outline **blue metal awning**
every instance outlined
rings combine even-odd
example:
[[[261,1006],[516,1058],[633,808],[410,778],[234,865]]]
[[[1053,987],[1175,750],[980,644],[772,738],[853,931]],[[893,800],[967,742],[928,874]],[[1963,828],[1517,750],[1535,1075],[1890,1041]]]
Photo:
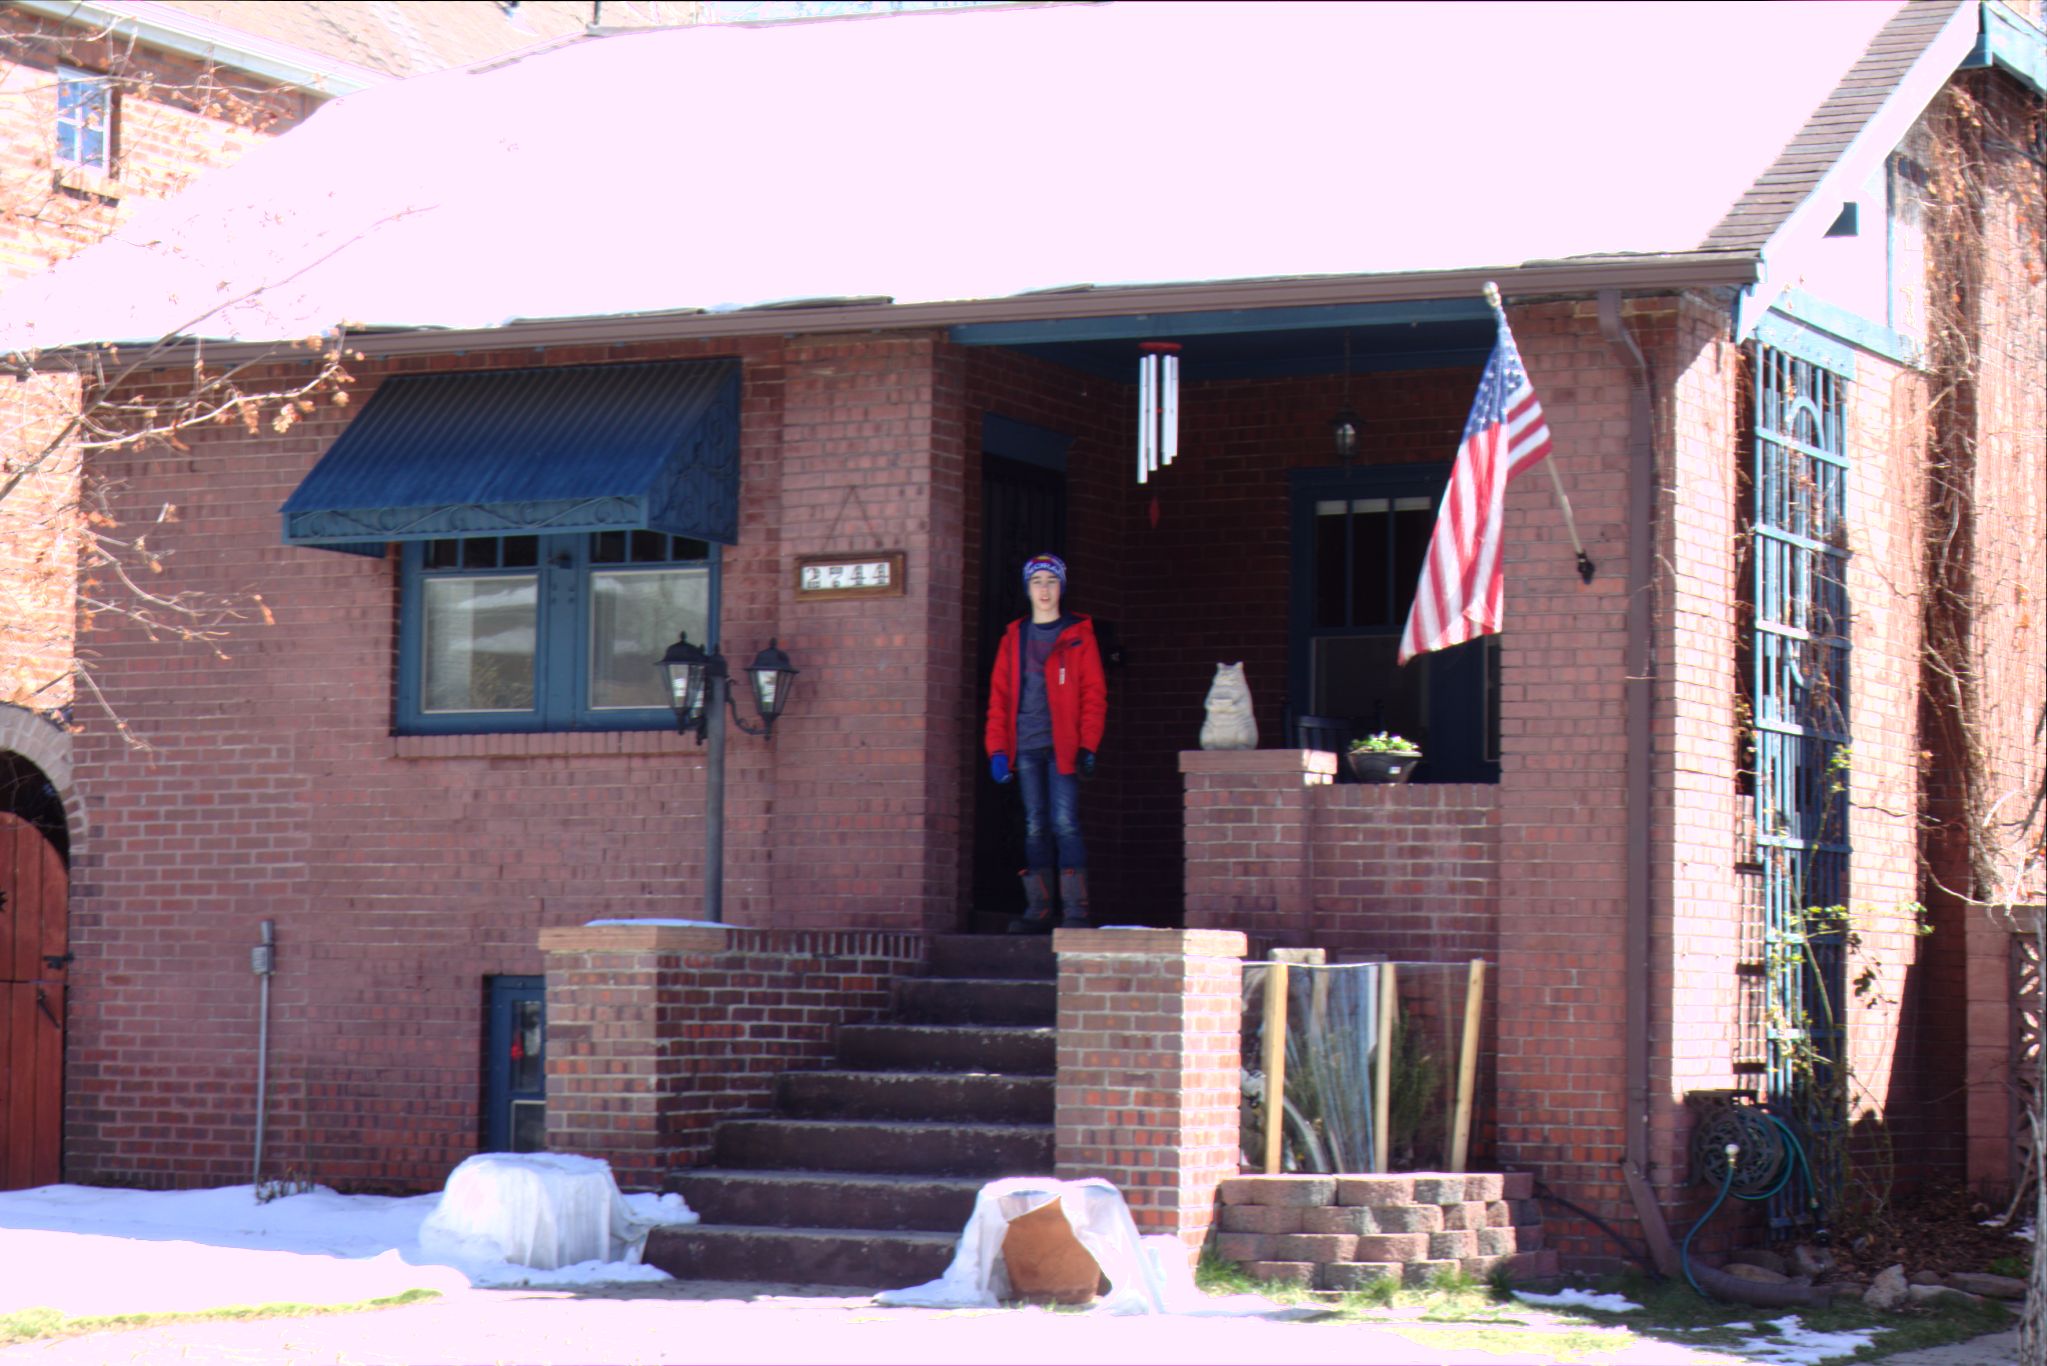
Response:
[[[664,361],[405,376],[389,378],[281,508],[285,543],[379,555],[388,541],[644,528],[728,545],[737,541],[739,364],[731,361]]]

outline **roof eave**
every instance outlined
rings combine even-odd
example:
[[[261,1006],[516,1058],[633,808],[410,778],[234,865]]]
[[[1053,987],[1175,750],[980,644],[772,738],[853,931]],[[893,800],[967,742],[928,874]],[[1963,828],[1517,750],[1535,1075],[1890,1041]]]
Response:
[[[1752,251],[1712,251],[1523,263],[1519,266],[1371,275],[1288,277],[1160,285],[1079,287],[976,300],[899,304],[875,300],[760,307],[722,312],[688,311],[519,321],[481,329],[422,328],[349,334],[348,349],[376,358],[477,351],[624,345],[709,338],[934,329],[976,324],[1212,312],[1222,310],[1404,302],[1480,295],[1486,282],[1497,282],[1507,298],[1589,296],[1603,289],[1662,292],[1695,288],[1739,289],[1755,282],[1759,270]],[[194,346],[223,364],[274,355],[292,342],[196,341],[162,343],[165,366],[183,364]],[[54,350],[41,360],[60,359]]]
[[[389,82],[392,78],[375,70],[321,57],[298,48],[221,27],[174,10],[154,9],[147,13],[88,0],[15,0],[15,8],[49,19],[103,30],[161,50],[238,70],[278,84],[334,98]]]

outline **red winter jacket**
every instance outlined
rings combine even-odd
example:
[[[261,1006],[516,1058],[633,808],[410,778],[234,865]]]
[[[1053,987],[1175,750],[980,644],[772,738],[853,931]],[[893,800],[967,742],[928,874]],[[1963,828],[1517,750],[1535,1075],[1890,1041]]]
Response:
[[[1057,768],[1063,775],[1076,773],[1078,751],[1098,749],[1105,729],[1107,708],[1106,682],[1090,616],[1070,614],[1046,661],[1045,677]],[[1015,757],[1017,714],[1022,691],[1022,664],[1020,645],[1021,618],[1005,629],[992,672],[984,743],[987,753]]]

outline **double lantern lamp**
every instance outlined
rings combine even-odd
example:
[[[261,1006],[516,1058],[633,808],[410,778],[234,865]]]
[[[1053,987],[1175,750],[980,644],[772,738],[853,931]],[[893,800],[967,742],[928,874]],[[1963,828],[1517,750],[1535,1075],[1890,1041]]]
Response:
[[[708,732],[713,691],[723,691],[733,722],[745,733],[771,738],[774,723],[786,707],[791,683],[798,671],[773,638],[746,670],[761,723],[749,724],[731,701],[729,691],[715,687],[729,678],[728,665],[723,656],[690,642],[683,631],[659,662],[668,679],[670,702],[676,716],[678,733],[694,733],[701,744]]]

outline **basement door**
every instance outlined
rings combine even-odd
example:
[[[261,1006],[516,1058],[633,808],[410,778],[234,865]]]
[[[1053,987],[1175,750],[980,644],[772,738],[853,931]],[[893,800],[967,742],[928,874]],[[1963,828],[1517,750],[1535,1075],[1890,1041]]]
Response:
[[[61,1181],[61,1122],[65,1005],[65,966],[68,960],[67,875],[59,853],[32,823],[0,811],[0,1189],[23,1189]]]

